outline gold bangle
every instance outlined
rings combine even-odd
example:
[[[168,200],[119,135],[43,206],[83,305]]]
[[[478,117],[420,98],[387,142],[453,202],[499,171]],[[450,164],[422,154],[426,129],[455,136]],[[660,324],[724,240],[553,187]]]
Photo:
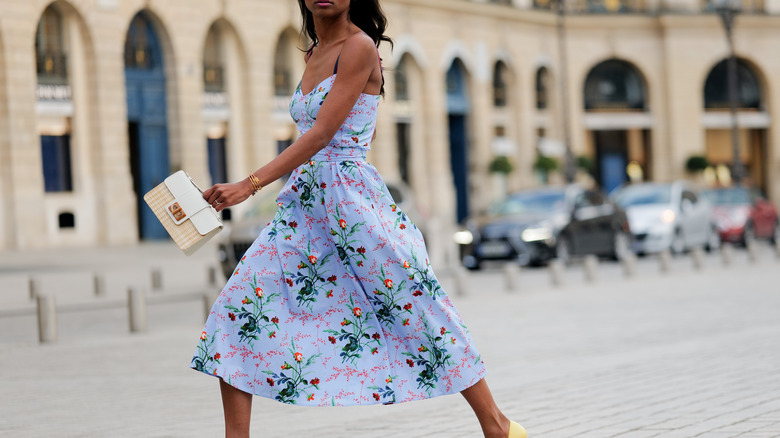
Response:
[[[263,188],[259,181],[259,180],[254,174],[250,174],[249,177],[250,182],[253,188],[253,189],[252,196]]]

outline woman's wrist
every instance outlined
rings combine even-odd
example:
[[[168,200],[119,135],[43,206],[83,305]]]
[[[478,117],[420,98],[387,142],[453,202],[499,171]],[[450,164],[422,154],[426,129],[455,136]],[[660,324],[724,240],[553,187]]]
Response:
[[[259,179],[253,174],[255,173],[250,173],[246,180],[249,184],[250,195],[253,195],[260,191],[263,188],[259,181]]]

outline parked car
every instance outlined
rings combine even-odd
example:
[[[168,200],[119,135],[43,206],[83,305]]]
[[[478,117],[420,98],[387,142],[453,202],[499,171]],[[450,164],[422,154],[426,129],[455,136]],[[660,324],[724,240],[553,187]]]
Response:
[[[674,254],[680,254],[694,247],[705,247],[708,251],[720,248],[720,236],[716,228],[712,205],[706,199],[699,196],[694,186],[684,181],[669,183],[644,183],[628,185],[613,192],[612,198],[627,214],[633,236],[633,250],[640,254],[655,253],[668,249]]]
[[[748,245],[757,238],[764,239],[769,239],[774,243],[780,242],[780,223],[778,219],[778,210],[758,189],[739,186],[734,187],[711,189],[702,193],[714,206],[714,214],[717,227],[721,240]]]
[[[599,191],[586,189],[578,184],[559,187],[547,187],[527,190],[515,193],[491,206],[486,212],[466,220],[462,229],[455,234],[454,239],[461,247],[461,260],[468,269],[479,269],[485,260],[513,260],[523,264],[540,265],[556,257],[566,263],[574,256],[592,254],[620,258],[630,250],[630,231],[625,213]]]
[[[218,244],[218,259],[225,277],[230,278],[238,262],[260,233],[273,219],[278,209],[276,202],[276,193],[272,191],[266,191],[249,201],[253,203],[252,207],[243,214],[241,218],[235,219],[227,224]],[[390,194],[398,207],[420,228],[421,232],[425,235],[425,224],[428,213],[417,205],[410,190],[406,185],[399,183],[387,183]]]

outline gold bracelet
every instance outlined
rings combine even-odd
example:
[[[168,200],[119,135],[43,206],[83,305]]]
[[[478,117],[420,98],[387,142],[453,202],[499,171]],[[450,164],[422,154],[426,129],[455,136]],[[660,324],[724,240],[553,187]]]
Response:
[[[259,180],[253,173],[249,175],[250,184],[251,182],[253,189],[252,196],[263,188],[259,181]]]

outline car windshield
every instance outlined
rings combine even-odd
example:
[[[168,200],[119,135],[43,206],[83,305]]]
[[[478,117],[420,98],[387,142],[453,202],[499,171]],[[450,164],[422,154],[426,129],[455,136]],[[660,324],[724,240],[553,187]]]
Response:
[[[495,203],[489,208],[488,212],[493,215],[508,215],[530,213],[543,213],[562,210],[565,206],[565,193],[562,191],[558,192],[535,192],[515,194],[501,201]]]
[[[749,190],[743,188],[731,188],[727,189],[719,189],[707,190],[703,192],[704,196],[711,202],[716,205],[732,205],[749,204],[751,203]]]
[[[671,185],[637,185],[626,187],[616,194],[615,201],[618,205],[624,208],[641,205],[664,204],[669,204],[671,201]]]

